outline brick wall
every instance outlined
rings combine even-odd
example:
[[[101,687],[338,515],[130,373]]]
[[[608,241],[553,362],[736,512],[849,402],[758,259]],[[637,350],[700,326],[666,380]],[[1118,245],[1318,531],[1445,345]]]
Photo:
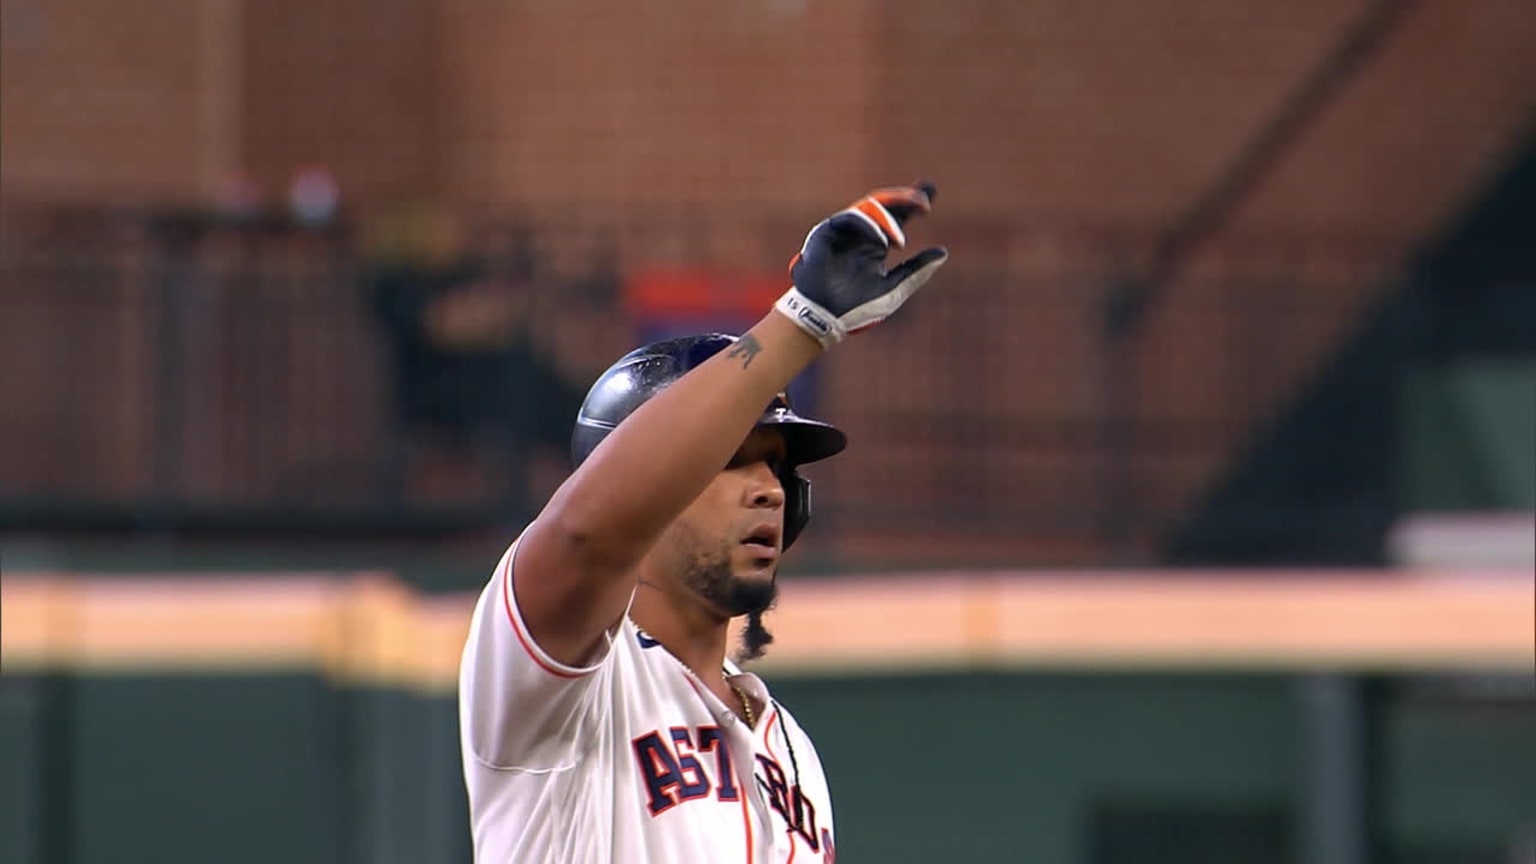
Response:
[[[243,169],[274,196],[302,164],[328,163],[351,199],[368,206],[424,197],[543,211],[573,220],[604,207],[699,207],[713,212],[712,255],[751,250],[758,213],[816,211],[871,184],[926,174],[942,180],[947,214],[1165,224],[1206,190],[1367,4],[1304,0],[1290,4],[1176,2],[1016,3],[999,0],[837,2],[679,0],[671,3],[570,2],[293,0],[147,0],[130,15],[106,0],[61,4],[16,0],[6,5],[3,59],[4,179],[12,195],[62,199],[212,200],[230,173]],[[1378,59],[1304,135],[1240,217],[1243,224],[1416,236],[1444,220],[1517,140],[1536,101],[1535,12],[1518,0],[1418,2]]]
[[[901,176],[919,170],[945,179],[946,205],[988,214],[1047,214],[1093,220],[1163,224],[1200,193],[1353,14],[1356,4],[1311,0],[1283,4],[1217,3],[1183,0],[1153,4],[1119,0],[1086,4],[1060,0],[1026,3],[984,0],[939,4],[911,1],[883,17],[881,101],[875,113],[883,171]]]
[[[438,193],[445,139],[439,127],[442,94],[438,32],[440,17],[431,0],[398,0],[382,3],[365,0],[250,0],[243,4],[241,141],[244,169],[266,194],[280,196],[296,171],[308,165],[324,165],[333,173],[349,206],[369,207],[428,199]]]
[[[490,213],[532,226],[555,275],[581,275],[597,254],[612,252],[621,267],[669,261],[777,270],[812,220],[871,185],[925,175],[940,182],[940,216],[913,231],[915,243],[943,240],[956,256],[931,298],[921,297],[891,338],[860,340],[825,371],[829,411],[861,444],[824,473],[830,503],[965,507],[965,490],[1070,522],[1021,539],[1062,558],[1092,546],[1087,514],[1108,494],[1099,431],[1107,411],[1122,409],[1150,432],[1133,455],[1136,506],[1177,514],[1348,331],[1404,253],[1447,221],[1530,130],[1536,92],[1536,6],[1520,0],[1420,0],[1378,54],[1296,140],[1227,227],[1195,255],[1153,315],[1133,356],[1139,395],[1132,405],[1112,405],[1104,388],[1100,309],[1107,285],[1139,263],[1162,230],[1207,192],[1368,5],[1366,0],[1265,3],[863,0],[692,0],[639,4],[602,0],[396,0],[147,0],[131,15],[105,0],[7,0],[0,57],[1,178],[7,201],[213,203],[238,171],[275,200],[296,168],[320,162],[334,170],[347,201],[365,211],[433,198],[475,218]],[[140,359],[146,334],[122,329],[115,356]],[[64,335],[37,349],[74,370]],[[936,413],[987,420],[946,425],[926,421]]]
[[[4,51],[0,51],[0,124],[4,137],[0,177],[8,201],[35,200],[87,203],[127,202],[184,203],[210,197],[233,164],[239,119],[234,98],[239,71],[231,53],[238,36],[237,0],[146,0],[128,7],[112,0],[49,3],[42,0],[7,0],[3,14]]]
[[[704,0],[641,4],[581,0],[503,5],[501,37],[492,53],[497,78],[479,106],[497,119],[492,185],[466,186],[461,190],[529,205],[708,205],[739,201],[745,207],[823,202],[829,193],[840,197],[864,183],[873,168],[867,161],[866,112],[879,61],[870,27],[875,3],[852,2],[818,5],[815,16],[781,12],[773,2],[722,3]]]

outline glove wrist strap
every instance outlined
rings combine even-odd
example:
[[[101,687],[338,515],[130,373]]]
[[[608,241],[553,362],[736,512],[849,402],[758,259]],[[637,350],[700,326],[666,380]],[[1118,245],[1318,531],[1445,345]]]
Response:
[[[825,348],[829,348],[841,341],[846,335],[846,330],[840,321],[823,307],[807,298],[792,286],[775,304],[775,310],[787,317],[813,337]]]

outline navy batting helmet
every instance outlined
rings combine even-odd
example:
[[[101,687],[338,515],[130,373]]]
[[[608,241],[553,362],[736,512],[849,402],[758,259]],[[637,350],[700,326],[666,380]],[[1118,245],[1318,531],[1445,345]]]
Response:
[[[720,332],[655,342],[628,353],[603,373],[591,387],[578,414],[572,437],[572,464],[578,467],[610,431],[639,406],[709,358],[734,343],[737,338]],[[793,412],[786,395],[780,394],[767,406],[758,426],[771,426],[781,432],[787,445],[787,459],[778,476],[785,492],[783,545],[787,550],[810,519],[810,482],[799,474],[795,467],[832,456],[846,448],[846,434],[832,425],[799,416]]]

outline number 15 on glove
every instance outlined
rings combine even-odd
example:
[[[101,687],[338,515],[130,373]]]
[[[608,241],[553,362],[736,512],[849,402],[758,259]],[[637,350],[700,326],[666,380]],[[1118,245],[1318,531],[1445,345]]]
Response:
[[[890,316],[944,264],[949,254],[943,247],[928,247],[887,271],[884,260],[892,246],[901,250],[907,245],[903,226],[913,215],[930,213],[936,189],[931,183],[910,186],[878,189],[813,228],[789,267],[794,286],[780,298],[774,307],[827,347]]]

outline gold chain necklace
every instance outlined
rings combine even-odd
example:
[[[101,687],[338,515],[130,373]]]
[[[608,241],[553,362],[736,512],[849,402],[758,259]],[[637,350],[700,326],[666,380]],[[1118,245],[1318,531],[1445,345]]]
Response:
[[[722,668],[724,679],[728,686],[733,692],[741,703],[745,721],[750,729],[755,727],[755,715],[751,705],[751,700],[743,689],[730,680],[730,672],[726,669]],[[703,682],[699,675],[690,667],[679,659],[678,662],[696,679]]]
[[[749,728],[755,727],[755,721],[750,699],[743,689],[727,678],[726,682],[736,695],[742,704],[746,722]]]

